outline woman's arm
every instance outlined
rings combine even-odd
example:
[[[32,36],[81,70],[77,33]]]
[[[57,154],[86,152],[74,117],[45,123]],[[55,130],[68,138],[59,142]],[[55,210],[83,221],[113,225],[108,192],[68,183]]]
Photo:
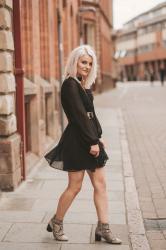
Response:
[[[102,133],[102,129],[99,121],[96,115],[94,106],[93,101],[94,99],[93,94],[91,89],[87,89],[89,99],[90,99],[94,115],[96,127],[99,139],[100,138],[101,138]]]
[[[97,131],[98,133],[98,137],[101,138],[102,134],[102,129],[98,119],[96,115],[95,111],[94,109],[94,114],[96,122]]]
[[[95,130],[92,123],[89,119],[86,111],[82,101],[80,95],[77,83],[74,79],[69,78],[63,83],[61,93],[61,97],[62,103],[64,110],[68,115],[71,121],[76,124],[77,128],[80,130],[80,134],[85,142],[89,145],[89,146],[98,144],[99,140],[98,136],[96,135]]]

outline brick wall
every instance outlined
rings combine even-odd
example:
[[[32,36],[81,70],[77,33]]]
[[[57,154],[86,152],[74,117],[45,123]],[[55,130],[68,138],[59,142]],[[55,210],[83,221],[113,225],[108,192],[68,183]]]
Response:
[[[57,1],[51,0],[43,0],[39,1],[27,0],[23,0],[21,3],[21,15],[22,37],[23,59],[23,67],[25,71],[24,83],[26,107],[25,111],[26,139],[27,143],[26,144],[26,168],[27,174],[39,159],[48,149],[53,142],[58,139],[60,130],[59,109],[59,82],[57,81],[59,77],[58,53],[57,14]]]

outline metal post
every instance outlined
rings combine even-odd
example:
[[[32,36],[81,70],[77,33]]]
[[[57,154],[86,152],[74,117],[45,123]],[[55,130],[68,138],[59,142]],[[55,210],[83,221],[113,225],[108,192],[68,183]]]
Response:
[[[14,65],[15,67],[14,71],[16,82],[16,104],[17,124],[17,129],[19,133],[21,136],[21,153],[20,151],[21,157],[21,172],[22,178],[24,181],[26,177],[25,162],[25,144],[26,146],[25,139],[25,116],[24,95],[24,89],[23,78],[24,72],[22,63],[21,36],[21,1],[19,0],[13,0],[13,24],[14,44],[15,52],[14,50],[15,61]]]
[[[61,90],[62,83],[63,79],[62,81],[62,72],[63,62],[62,64],[63,60],[63,52],[62,35],[62,22],[60,14],[59,9],[57,9],[58,21],[58,52],[59,68],[59,86]],[[61,127],[61,128],[62,133],[64,129],[64,125],[63,112],[62,105],[60,105],[60,111]]]

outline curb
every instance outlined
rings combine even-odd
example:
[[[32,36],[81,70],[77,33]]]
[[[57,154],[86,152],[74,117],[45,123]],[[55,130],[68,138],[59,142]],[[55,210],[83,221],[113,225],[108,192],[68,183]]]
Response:
[[[144,226],[142,214],[139,204],[138,194],[137,191],[134,177],[132,164],[130,155],[128,142],[125,128],[125,124],[122,111],[120,108],[118,111],[118,116],[120,127],[120,137],[121,143],[122,157],[123,167],[124,177],[125,193],[125,197],[127,216],[127,220],[129,228],[129,236],[133,250],[150,250],[150,247],[146,236],[146,232]]]
[[[0,190],[0,200],[4,197],[4,193]]]

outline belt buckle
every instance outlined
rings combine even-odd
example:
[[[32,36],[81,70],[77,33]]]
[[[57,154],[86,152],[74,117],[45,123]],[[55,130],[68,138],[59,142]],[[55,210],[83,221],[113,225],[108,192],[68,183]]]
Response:
[[[94,117],[93,112],[87,112],[87,115],[89,119],[92,119]]]

